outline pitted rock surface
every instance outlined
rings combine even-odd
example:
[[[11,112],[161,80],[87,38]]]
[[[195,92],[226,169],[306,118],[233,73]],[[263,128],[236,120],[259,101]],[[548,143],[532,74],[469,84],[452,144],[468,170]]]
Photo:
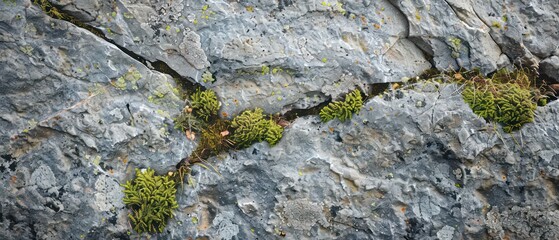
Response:
[[[0,239],[132,239],[149,237],[133,232],[123,200],[122,184],[134,177],[134,169],[151,167],[161,174],[176,170],[174,166],[197,146],[175,127],[173,120],[185,107],[179,84],[186,79],[216,91],[222,103],[220,116],[232,117],[243,110],[259,107],[270,113],[312,108],[358,87],[373,93],[378,83],[405,82],[432,67],[442,70],[479,67],[484,74],[515,64],[539,70],[544,78],[557,80],[559,3],[548,1],[492,0],[453,1],[289,1],[149,1],[141,0],[113,1],[51,0],[52,4],[84,25],[51,18],[29,0],[1,0],[0,5],[0,189]],[[163,233],[151,235],[151,239],[419,239],[558,239],[557,186],[559,179],[559,104],[555,101],[537,109],[535,122],[511,134],[503,133],[499,126],[476,116],[459,95],[464,86],[427,81],[369,97],[359,114],[343,124],[336,120],[323,124],[317,116],[299,117],[288,126],[276,147],[261,143],[208,158],[207,169],[195,165],[191,178],[194,184],[180,187],[177,194],[179,207]],[[212,72],[216,82],[203,82],[201,75]]]

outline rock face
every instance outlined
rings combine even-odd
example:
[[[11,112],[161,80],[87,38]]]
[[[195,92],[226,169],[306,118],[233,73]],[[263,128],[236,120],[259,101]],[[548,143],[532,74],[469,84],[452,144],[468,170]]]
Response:
[[[398,82],[432,67],[440,69],[480,68],[485,74],[514,63],[541,69],[544,76],[557,79],[559,4],[552,1],[497,0],[493,1],[289,1],[51,1],[53,5],[83,23],[102,32],[102,37],[67,21],[53,19],[28,0],[4,0],[0,2],[0,222],[0,239],[126,239],[139,237],[129,226],[121,185],[133,177],[135,168],[154,168],[160,175],[173,170],[177,161],[189,155],[196,144],[174,128],[173,120],[184,106],[176,80],[166,73],[177,74],[216,91],[222,100],[222,115],[231,116],[247,108],[262,107],[269,113],[310,108],[357,87],[369,90],[377,83]],[[321,123],[317,115],[298,118],[285,131],[283,139],[273,148],[262,142],[246,149],[225,153],[208,160],[218,172],[195,167],[192,175],[196,185],[178,189],[179,209],[164,232],[153,237],[164,239],[212,238],[221,239],[285,238],[290,239],[487,239],[559,239],[557,192],[559,177],[559,102],[538,108],[535,122],[512,134],[505,134],[495,125],[475,116],[460,96],[460,86],[418,82],[413,90],[396,90],[370,99],[352,121]],[[202,82],[201,74],[211,71],[216,82]]]

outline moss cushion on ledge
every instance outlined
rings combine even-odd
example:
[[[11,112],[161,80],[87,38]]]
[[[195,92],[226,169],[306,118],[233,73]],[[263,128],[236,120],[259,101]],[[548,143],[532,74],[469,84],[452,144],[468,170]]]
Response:
[[[211,117],[216,115],[220,107],[220,103],[217,98],[217,96],[213,90],[206,90],[202,91],[199,89],[193,93],[190,97],[191,102],[194,113],[202,119],[206,121]]]
[[[123,201],[132,212],[128,215],[132,223],[134,230],[139,233],[147,232],[154,233],[163,231],[166,225],[167,220],[173,217],[173,210],[178,208],[176,197],[176,186],[175,182],[171,177],[166,175],[160,176],[156,176],[154,170],[150,169],[136,169],[136,179],[129,181],[124,185],[124,189],[125,196]]]
[[[360,93],[357,89],[347,94],[344,101],[336,101],[332,102],[322,109],[319,114],[323,122],[327,122],[336,118],[343,122],[351,118],[353,113],[359,113],[361,108],[363,105],[363,101]]]
[[[523,125],[534,121],[535,110],[537,106],[535,96],[538,96],[538,90],[531,87],[531,81],[527,74],[520,70],[509,72],[505,70],[501,70],[494,75],[491,79],[486,79],[478,76],[466,82],[465,88],[462,93],[464,101],[468,104],[475,114],[487,120],[497,122],[503,124],[503,131],[508,133],[520,129]]]
[[[255,142],[259,142],[266,140],[270,145],[274,145],[281,139],[283,132],[283,128],[274,121],[270,119],[266,119],[262,109],[256,108],[258,109],[245,111],[233,119],[231,126],[235,129],[233,135],[233,141],[240,147],[246,147]]]

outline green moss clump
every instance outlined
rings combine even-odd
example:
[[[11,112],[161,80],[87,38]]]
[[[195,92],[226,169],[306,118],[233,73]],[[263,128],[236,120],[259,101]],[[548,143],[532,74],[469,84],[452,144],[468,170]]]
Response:
[[[341,122],[343,122],[351,118],[353,113],[359,113],[362,106],[363,106],[363,102],[360,91],[356,89],[345,96],[345,101],[335,101],[331,103],[327,106],[322,109],[319,114],[323,122],[327,122],[337,117]]]
[[[265,135],[265,140],[272,146],[276,144],[282,137],[283,131],[284,130],[283,127],[282,127],[274,121],[270,119],[268,122],[268,128]]]
[[[190,96],[191,104],[195,114],[206,121],[211,117],[216,115],[220,107],[220,102],[219,102],[215,93],[213,90],[209,90],[202,91],[199,89]]]
[[[351,118],[352,114],[349,105],[344,102],[338,101],[336,101],[331,103],[327,106],[322,109],[319,114],[323,122],[327,122],[334,119],[334,118],[338,118],[341,122],[347,121],[346,120]]]
[[[348,94],[345,99],[345,101],[349,106],[351,111],[358,114],[363,105],[363,101],[361,95],[361,93],[356,89]]]
[[[464,101],[468,104],[475,114],[486,119],[495,119],[496,115],[495,99],[493,93],[486,89],[482,90],[471,86],[465,88],[462,94]]]
[[[504,86],[498,97],[495,100],[497,108],[497,113],[494,119],[496,121],[504,124],[503,129],[506,132],[511,132],[514,130],[520,129],[525,123],[533,122],[536,108],[537,107],[536,103],[532,101],[532,97],[530,91],[527,89],[522,89],[518,84],[503,84],[508,86]]]
[[[132,223],[134,230],[139,233],[147,232],[154,233],[163,231],[166,225],[167,220],[173,217],[173,210],[178,208],[176,197],[176,185],[174,180],[169,175],[160,176],[156,176],[153,169],[142,170],[136,169],[136,178],[131,181],[127,181],[124,187],[125,196],[123,202],[133,211],[128,215]]]
[[[240,147],[246,147],[255,142],[259,142],[266,140],[270,145],[274,145],[282,138],[283,128],[272,120],[269,120],[264,117],[262,109],[258,108],[252,111],[249,110],[245,111],[233,119],[231,126],[235,129],[232,137],[234,142]]]
[[[263,110],[258,108],[253,111],[248,110],[235,117],[232,122],[232,126],[235,130],[233,135],[233,139],[238,146],[242,147],[246,147],[255,142],[263,141],[268,127],[268,122],[264,119]]]
[[[466,87],[462,93],[464,101],[469,105],[473,112],[487,120],[497,122],[503,124],[503,131],[509,133],[519,129],[526,123],[533,122],[536,108],[537,106],[535,96],[538,90],[530,88],[531,82],[529,77],[524,71],[518,70],[514,72],[509,72],[506,70],[500,70],[490,79],[485,79],[481,76],[477,76],[466,82]]]

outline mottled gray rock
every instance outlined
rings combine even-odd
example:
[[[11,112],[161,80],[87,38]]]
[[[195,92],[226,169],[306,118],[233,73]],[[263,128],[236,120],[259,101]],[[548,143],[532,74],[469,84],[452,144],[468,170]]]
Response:
[[[327,1],[323,2],[223,1],[195,2],[182,1],[162,2],[138,1],[116,1],[116,4],[100,1],[95,4],[82,4],[78,1],[54,1],[88,24],[102,31],[107,38],[150,61],[163,61],[177,72],[216,90],[224,102],[222,111],[228,115],[234,115],[247,108],[261,107],[267,112],[272,113],[299,107],[306,108],[316,105],[329,96],[336,97],[340,94],[339,85],[344,90],[351,86],[372,83],[400,81],[401,77],[414,76],[431,67],[421,51],[406,39],[408,32],[407,20],[399,11],[386,1],[347,2]],[[207,69],[215,74],[216,80],[213,84],[201,82],[201,75]]]
[[[176,94],[175,81],[169,76],[150,70],[112,45],[89,32],[64,21],[51,19],[28,1],[2,1],[0,5],[0,145],[1,160],[0,165],[1,178],[0,205],[0,239],[23,239],[116,238],[127,233],[129,224],[122,200],[123,194],[120,185],[132,176],[135,167],[151,167],[161,172],[173,169],[178,160],[189,153],[193,144],[185,141],[182,133],[173,129],[172,118],[178,114],[184,103]]]
[[[557,56],[552,56],[548,58],[542,61],[541,60],[540,67],[541,73],[549,78],[554,80],[559,83],[559,57]]]
[[[320,2],[298,1],[257,1],[229,2],[224,1],[192,2],[184,1],[160,2],[138,1],[127,1],[84,3],[80,1],[54,1],[63,9],[88,24],[102,31],[107,38],[152,62],[161,61],[180,74],[198,81],[207,69],[215,75],[217,82],[202,84],[217,90],[225,103],[222,110],[224,114],[233,115],[247,108],[260,107],[270,113],[297,108],[309,108],[329,97],[335,98],[349,86],[398,81],[403,77],[413,76],[430,67],[428,60],[439,70],[479,67],[485,74],[503,67],[510,67],[512,63],[537,68],[540,59],[549,56],[558,49],[558,4],[541,1],[500,0],[496,1],[389,1],[324,1]]]
[[[173,4],[161,2],[151,6],[149,1],[119,1],[115,2],[99,1],[82,1],[56,0],[52,3],[71,14],[81,21],[95,27],[103,32],[106,37],[112,40],[117,44],[141,56],[151,62],[163,61],[181,75],[199,79],[200,72],[210,65],[201,47],[200,36],[191,30],[191,26],[176,22],[180,19],[185,20],[181,13],[187,2],[179,1]]]
[[[558,137],[555,125],[559,105],[556,101],[538,110],[536,122],[511,135],[506,134],[473,114],[460,97],[460,86],[419,83],[414,91],[404,90],[373,98],[350,122],[340,123],[336,120],[323,125],[316,117],[300,118],[294,122],[277,145],[271,149],[264,143],[256,144],[245,150],[221,156],[224,160],[215,163],[219,168],[220,177],[215,173],[203,170],[198,176],[198,193],[188,191],[188,198],[204,198],[203,202],[211,202],[215,212],[234,212],[233,220],[239,227],[238,237],[281,235],[285,233],[288,238],[299,239],[341,238],[376,239],[408,238],[413,239],[452,239],[456,236],[479,239],[499,236],[497,227],[507,234],[512,231],[520,238],[547,236],[553,237],[558,228],[557,223],[551,223],[554,214],[548,213],[538,221],[528,217],[543,211],[555,211],[556,199],[554,193],[557,177],[547,172],[556,168]],[[239,207],[238,201],[260,206],[255,215]],[[530,214],[517,214],[513,207],[530,208]],[[533,233],[520,233],[521,226],[539,229]],[[188,210],[201,203],[185,203]],[[498,220],[490,217],[490,211],[497,211]],[[196,216],[202,216],[206,210],[194,210]],[[197,233],[207,236],[215,236],[213,231]],[[189,220],[182,213],[177,215],[177,219]],[[425,106],[416,106],[416,101],[425,101]],[[541,156],[553,156],[547,162]],[[540,227],[544,221],[551,221],[544,227]]]
[[[493,222],[489,227],[496,226],[497,229],[491,229],[490,233],[494,233],[491,236],[495,238],[504,238],[506,231],[506,236],[511,239],[557,239],[559,236],[559,232],[557,228],[559,217],[559,213],[557,210],[541,209],[534,209],[530,206],[524,207],[513,206],[512,208],[508,208],[502,212],[498,212],[499,208],[495,208],[495,211],[492,210],[488,215],[488,220]],[[499,225],[492,225],[496,223]]]
[[[537,65],[542,58],[542,68],[556,56],[557,4],[543,1],[421,1],[310,2],[306,1],[211,1],[206,3],[182,1],[54,1],[80,20],[99,29],[122,49],[66,21],[50,19],[28,0],[0,1],[0,143],[0,239],[125,239],[142,237],[131,231],[121,185],[134,176],[134,168],[152,167],[162,174],[174,169],[175,164],[190,153],[195,144],[174,128],[172,119],[184,108],[173,78],[135,60],[136,55],[153,62],[161,61],[180,74],[198,81],[207,68],[218,80],[203,84],[217,91],[229,116],[245,108],[262,107],[270,113],[314,106],[357,87],[382,82],[392,82],[417,75],[432,64],[438,68],[481,67],[485,73],[514,62]],[[368,100],[358,116],[343,124],[336,120],[323,124],[316,115],[296,119],[285,131],[283,139],[271,149],[267,143],[258,143],[246,149],[224,153],[207,160],[218,172],[195,166],[191,178],[195,184],[178,188],[179,208],[163,233],[152,236],[156,239],[216,238],[221,239],[374,239],[417,239],[558,238],[557,185],[559,178],[559,103],[553,102],[537,110],[536,120],[511,135],[473,114],[460,96],[461,86],[419,82],[410,90],[393,90]],[[501,19],[500,27],[492,23]]]
[[[547,58],[558,49],[559,33],[559,2],[555,1],[544,1],[540,0],[532,1],[510,0],[495,0],[493,1],[471,0],[474,10],[477,15],[491,30],[490,34],[495,41],[512,62],[528,67],[532,67],[537,68],[540,59]]]
[[[491,37],[490,33],[491,29],[481,20],[477,16],[471,4],[467,1],[414,1],[402,1],[392,0],[391,2],[401,10],[408,20],[409,26],[409,37],[420,40],[420,44],[427,47],[428,52],[432,53],[434,63],[436,68],[444,70],[463,68],[470,69],[479,66],[484,73],[495,71],[499,67],[498,63],[504,64],[501,59],[502,52],[497,44]]]

